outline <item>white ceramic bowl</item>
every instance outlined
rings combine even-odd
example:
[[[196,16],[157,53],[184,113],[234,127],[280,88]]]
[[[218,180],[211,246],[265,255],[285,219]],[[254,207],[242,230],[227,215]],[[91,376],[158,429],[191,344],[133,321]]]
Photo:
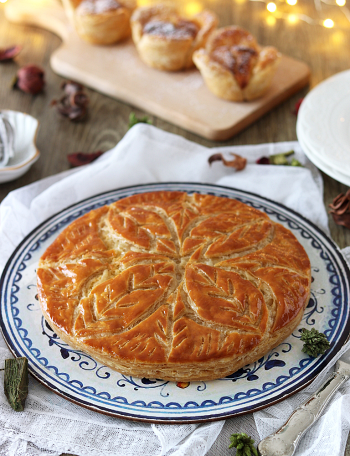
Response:
[[[39,123],[38,120],[31,116],[22,112],[6,110],[0,110],[4,113],[14,129],[15,133],[14,146],[14,157],[11,158],[5,167],[0,168],[0,183],[7,182],[18,178],[28,171],[31,165],[39,158],[40,154],[36,146],[35,141]]]

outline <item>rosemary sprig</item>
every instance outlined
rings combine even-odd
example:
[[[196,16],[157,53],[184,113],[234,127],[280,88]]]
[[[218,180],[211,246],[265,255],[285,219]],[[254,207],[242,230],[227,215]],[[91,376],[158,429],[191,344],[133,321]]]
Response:
[[[312,357],[316,358],[319,354],[323,354],[330,346],[330,344],[325,335],[325,334],[321,333],[312,327],[311,331],[304,328],[303,327],[302,332],[301,340],[305,343],[304,344],[302,351]]]
[[[258,454],[257,450],[254,446],[254,440],[250,438],[247,434],[243,433],[235,433],[230,436],[231,443],[229,446],[229,448],[235,447],[237,449],[236,456],[258,456]]]
[[[141,123],[152,124],[152,123],[148,117],[146,116],[139,118],[138,118],[134,112],[131,112],[129,118],[129,120],[128,129],[132,128],[135,125],[139,123]]]

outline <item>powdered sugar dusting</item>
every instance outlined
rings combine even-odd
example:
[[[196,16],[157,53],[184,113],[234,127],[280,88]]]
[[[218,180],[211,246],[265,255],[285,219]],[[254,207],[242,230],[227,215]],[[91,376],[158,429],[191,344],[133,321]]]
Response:
[[[158,20],[154,20],[147,22],[143,29],[143,32],[151,35],[155,35],[168,37],[172,39],[184,39],[193,38],[197,35],[199,28],[194,22],[181,19],[178,19],[175,23],[168,21]]]
[[[76,10],[77,14],[85,15],[90,14],[99,14],[115,10],[123,6],[115,0],[83,0],[80,4]]]

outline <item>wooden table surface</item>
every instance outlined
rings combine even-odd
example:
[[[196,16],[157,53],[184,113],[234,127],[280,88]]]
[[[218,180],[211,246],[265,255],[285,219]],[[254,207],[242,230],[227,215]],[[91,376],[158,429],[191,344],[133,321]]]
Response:
[[[24,176],[12,182],[0,184],[0,201],[13,190],[70,168],[66,155],[78,151],[90,152],[111,149],[127,132],[129,114],[133,111],[139,116],[149,114],[87,88],[90,99],[89,117],[83,122],[75,123],[59,116],[54,108],[50,107],[51,100],[61,96],[60,85],[63,79],[51,70],[49,62],[51,53],[60,45],[61,40],[51,33],[34,27],[10,24],[4,17],[4,3],[0,3],[0,49],[15,44],[23,45],[23,50],[14,62],[0,63],[0,109],[23,110],[40,120],[40,128],[37,139],[37,146],[41,153],[41,157]],[[296,140],[296,116],[292,114],[296,102],[321,81],[338,72],[348,69],[350,60],[350,22],[340,7],[315,1],[301,0],[294,6],[277,1],[277,13],[268,13],[265,2],[244,0],[195,0],[177,2],[183,10],[196,11],[203,6],[215,10],[221,25],[237,24],[250,30],[261,44],[277,46],[282,53],[307,62],[311,69],[311,86],[295,95],[232,139],[219,143],[207,140],[179,128],[161,119],[150,116],[154,125],[164,130],[171,132],[208,147],[223,145],[237,145]],[[42,67],[46,74],[46,89],[41,95],[33,96],[11,89],[11,82],[18,68],[27,64],[35,64]],[[346,186],[323,174],[324,184],[324,200],[326,208],[336,195],[347,190]],[[350,230],[336,225],[330,216],[329,224],[332,237],[341,248],[350,245]],[[322,26],[322,21],[328,17],[333,19],[335,26],[329,29]],[[304,14],[313,20],[312,24],[300,19],[296,18],[296,14]],[[349,441],[345,455],[350,456]],[[320,11],[316,9],[317,4],[322,6]]]

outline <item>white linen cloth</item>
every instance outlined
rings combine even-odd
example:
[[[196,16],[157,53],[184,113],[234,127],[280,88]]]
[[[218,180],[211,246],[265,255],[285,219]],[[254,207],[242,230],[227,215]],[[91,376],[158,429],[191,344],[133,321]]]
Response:
[[[28,232],[51,215],[70,205],[90,196],[119,187],[144,183],[174,181],[213,183],[254,192],[282,203],[309,218],[327,232],[327,216],[323,203],[322,179],[318,171],[307,159],[296,142],[208,149],[148,125],[140,124],[132,128],[117,146],[90,165],[53,176],[12,192],[5,198],[0,207],[0,271],[4,266],[13,250]],[[141,453],[145,456],[225,456],[235,455],[235,450],[228,450],[230,433],[245,432],[255,439],[256,443],[282,425],[292,411],[317,387],[313,384],[303,391],[280,403],[253,414],[207,424],[153,425],[117,419],[86,410],[56,395],[31,378],[25,411],[21,413],[15,412],[9,406],[1,388],[0,391],[0,456],[57,456],[64,452],[85,456],[133,456]],[[304,437],[297,451],[296,455],[343,456],[348,431],[350,427],[350,382],[336,394],[320,420]],[[280,167],[254,164],[259,157],[286,151],[294,149],[297,157],[306,167]],[[219,162],[208,165],[208,157],[216,152],[235,152],[248,158],[248,166],[238,173]],[[0,368],[4,363],[4,359],[12,357],[0,335]],[[324,375],[314,382],[319,386]],[[4,373],[0,372],[0,384]]]

